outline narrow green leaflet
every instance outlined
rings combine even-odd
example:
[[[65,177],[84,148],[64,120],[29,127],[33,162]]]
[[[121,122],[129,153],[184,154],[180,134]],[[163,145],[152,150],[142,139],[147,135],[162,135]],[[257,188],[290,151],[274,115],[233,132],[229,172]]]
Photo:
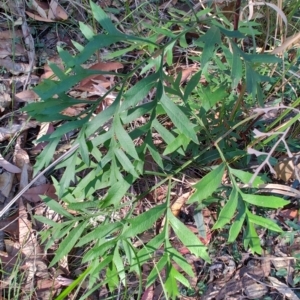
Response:
[[[113,259],[113,255],[108,253],[102,261],[97,263],[97,265],[93,265],[93,269],[91,271],[91,276],[99,277],[100,272],[110,263],[111,263]]]
[[[279,197],[274,196],[270,196],[264,195],[265,196],[260,195],[246,194],[242,193],[242,196],[243,200],[249,203],[257,206],[269,208],[273,208],[275,209],[284,207],[284,206],[289,204],[290,202]]]
[[[41,197],[47,206],[57,213],[68,218],[69,219],[74,219],[74,217],[68,212],[55,200],[48,197],[42,196]]]
[[[226,90],[228,88],[224,85],[220,85],[217,89],[213,90],[211,90],[209,86],[205,87],[201,87],[199,90],[200,95],[201,93],[202,107],[207,111],[213,107],[214,107],[216,103],[226,98],[228,94]]]
[[[114,127],[115,133],[117,137],[121,147],[132,157],[138,160],[139,160],[139,157],[137,153],[136,148],[132,140],[129,135],[123,127],[121,123],[120,118],[117,116],[115,116],[114,121]]]
[[[86,24],[82,22],[79,22],[79,26],[80,30],[84,36],[87,40],[91,40],[95,35],[95,34],[91,27]]]
[[[112,105],[102,111],[93,119],[87,123],[86,132],[86,136],[89,136],[93,134],[103,126],[107,122],[108,122],[115,112],[118,106],[118,102],[120,99],[119,94],[117,98]]]
[[[67,122],[62,125],[57,127],[53,133],[51,134],[50,138],[63,137],[61,136],[75,129],[80,128],[86,123],[88,122],[88,118],[84,118],[80,120]]]
[[[60,140],[60,138],[55,138],[55,139],[50,141],[50,142],[44,149],[41,153],[36,159],[36,163],[35,163],[33,176],[36,176],[37,172],[41,170],[44,167],[48,166],[53,157],[53,155]]]
[[[177,236],[181,241],[191,252],[192,253],[208,262],[210,262],[210,258],[207,252],[207,247],[204,246],[196,235],[195,235],[180,221],[174,216],[170,210],[169,210],[167,216],[168,214],[168,219],[174,231]]]
[[[253,214],[251,212],[247,211],[247,217],[249,221],[257,225],[259,225],[273,231],[280,232],[284,231],[275,223],[275,222],[270,219],[265,217],[261,217]]]
[[[282,62],[282,59],[274,55],[266,54],[244,54],[243,56],[245,60],[246,60],[253,63],[260,63],[265,64],[278,63]]]
[[[138,260],[140,265],[144,264],[147,261],[151,258],[153,253],[163,244],[164,240],[164,232],[162,232],[156,236],[151,240],[137,253],[136,257],[134,257],[134,260]]]
[[[174,260],[181,269],[190,276],[192,277],[195,276],[195,275],[191,266],[187,261],[177,250],[173,248],[169,241],[167,239],[165,246],[165,251],[170,254],[171,261],[172,260]]]
[[[236,48],[238,47],[234,44],[236,43],[231,43],[233,52],[232,59],[231,77],[232,79],[232,87],[233,89],[236,88],[242,77],[242,62],[241,60],[239,51]]]
[[[94,229],[83,237],[82,236],[76,245],[76,247],[79,247],[84,245],[92,241],[97,241],[97,240],[113,234],[117,231],[121,229],[123,226],[121,222],[113,222],[115,223],[103,224],[99,225],[98,227]]]
[[[33,215],[34,219],[35,219],[40,222],[46,224],[50,226],[54,226],[57,225],[57,222],[54,221],[45,217],[38,215]]]
[[[79,286],[81,282],[83,282],[88,275],[92,268],[92,266],[89,266],[85,271],[80,274],[80,276],[71,283],[70,284],[59,296],[54,299],[57,300],[62,300],[66,299],[75,288]]]
[[[190,283],[189,282],[182,274],[178,272],[174,266],[172,265],[171,269],[169,273],[170,277],[172,277],[176,279],[176,280],[180,282],[185,286],[189,288],[191,287]]]
[[[114,239],[107,241],[103,239],[98,243],[102,246],[96,246],[92,247],[89,251],[85,253],[82,259],[82,263],[90,262],[91,261],[97,259],[99,259],[99,257],[104,257],[106,254],[111,252],[111,249],[114,249],[115,246],[117,241]],[[101,241],[101,245],[100,243]]]
[[[133,237],[143,232],[144,232],[153,226],[158,219],[158,218],[162,216],[166,209],[166,204],[162,204],[156,206],[152,208],[146,212],[132,219],[127,220],[130,224],[130,226],[122,233],[121,237],[124,238]]]
[[[201,78],[202,72],[203,71],[200,71],[195,74],[194,74],[187,84],[185,88],[183,100],[186,102],[188,98],[193,91],[195,87],[199,84]]]
[[[152,137],[151,132],[149,132],[146,137],[145,140],[146,146],[147,144],[147,149],[148,149],[151,155],[154,160],[158,165],[160,167],[163,169],[163,162],[159,152],[158,151],[154,144],[152,140]]]
[[[199,143],[198,140],[197,136],[194,129],[195,125],[190,122],[188,118],[183,112],[175,103],[170,100],[166,94],[163,94],[160,100],[161,103],[164,109],[173,122],[176,127],[185,135],[192,140],[197,144]]]
[[[90,152],[87,146],[87,143],[85,133],[85,126],[82,127],[84,128],[80,131],[78,139],[80,154],[82,159],[86,166],[89,166],[90,162],[90,158],[89,154]]]
[[[231,243],[235,241],[242,228],[242,226],[245,220],[246,214],[246,208],[243,202],[241,201],[239,202],[241,202],[238,208],[238,213],[236,217],[235,216],[235,220],[231,226],[229,232],[228,242]]]
[[[169,297],[169,299],[177,299],[177,296],[179,296],[178,284],[177,283],[175,277],[178,276],[179,272],[170,264],[168,264],[166,274],[166,280],[164,284],[164,285]]]
[[[120,255],[118,247],[115,247],[113,259],[113,261],[118,272],[118,274],[120,281],[123,285],[124,286],[126,286],[126,276],[124,267],[123,260]]]
[[[115,290],[119,285],[119,279],[117,270],[115,265],[112,261],[108,266],[107,270],[106,271],[106,278],[108,285],[109,289],[111,292],[115,291]]]
[[[126,171],[131,174],[135,177],[139,177],[139,175],[136,171],[133,165],[129,159],[121,149],[116,148],[115,147],[114,152],[118,160],[123,167],[125,171]]]
[[[158,275],[164,267],[168,262],[168,255],[165,253],[157,263],[156,262],[152,270],[148,276],[146,286],[147,287],[151,286],[155,281]]]
[[[175,138],[170,131],[169,131],[159,123],[157,119],[155,119],[152,124],[155,129],[160,135],[164,141],[168,144],[172,142]],[[178,149],[178,153],[184,156],[185,154],[183,150],[182,149]]]
[[[253,175],[252,173],[241,170],[235,169],[230,168],[229,170],[235,177],[239,178],[242,182],[242,183],[247,184],[249,183]],[[256,176],[254,181],[252,185],[254,187],[258,187],[259,185],[264,184],[264,183],[263,179],[259,176]]]
[[[254,227],[253,223],[249,222],[247,224],[245,233],[244,238],[244,246],[247,250],[248,246],[249,246],[251,250],[255,253],[261,254],[262,253],[262,249],[260,244],[260,240]]]
[[[111,35],[119,35],[121,40],[123,34],[117,30],[110,19],[100,6],[101,5],[96,5],[94,2],[90,1],[90,4],[92,12],[94,17],[101,26]]]
[[[73,155],[67,158],[66,161],[68,161],[68,164],[58,185],[58,182],[57,185],[56,191],[58,192],[58,196],[60,197],[64,196],[63,195],[67,190],[70,185],[70,182],[73,181],[76,175],[76,169],[78,157],[77,152],[79,152],[79,150],[77,150],[77,151],[73,153]]]
[[[159,77],[159,73],[155,73],[148,76],[146,77],[141,80],[131,88],[124,94],[124,100],[121,106],[120,111],[122,111],[126,110],[131,107],[133,107],[139,102],[143,100],[148,94],[151,89],[152,89]]]
[[[185,148],[187,147],[185,146],[189,143],[190,139],[188,138],[183,134],[179,134],[170,144],[168,144],[164,152],[163,151],[163,155],[167,155],[174,152],[175,151],[180,147],[183,146]]]
[[[133,182],[134,181],[132,177],[132,175],[128,175],[126,178],[119,181],[112,185],[107,194],[101,205],[103,208],[111,205],[118,206],[122,198],[128,190]]]
[[[259,77],[257,73],[253,70],[250,64],[251,63],[245,63],[246,71],[246,82],[247,92],[253,95],[252,96],[254,99],[257,93],[257,84],[259,81]]]
[[[214,224],[213,229],[216,229],[223,228],[225,224],[230,223],[231,220],[236,210],[238,202],[238,192],[235,187],[232,190],[228,201],[222,209],[218,217],[218,219],[216,223]]]
[[[221,45],[221,36],[219,28],[215,26],[212,26],[205,34],[204,36],[200,37],[200,41],[204,42],[204,46],[203,51],[201,58],[201,65],[203,69],[207,62],[211,59],[214,54],[214,50],[216,49],[216,44],[218,47],[220,43]]]
[[[194,186],[196,189],[195,193],[191,196],[187,203],[191,204],[189,203],[199,202],[211,195],[212,195],[213,191],[214,193],[220,185],[221,183],[222,177],[224,173],[225,166],[223,163],[206,175],[195,185]]]
[[[85,229],[88,222],[89,221],[84,221],[77,225],[74,229],[69,232],[69,234],[61,243],[55,254],[55,256],[51,262],[50,263],[49,267],[53,266],[56,262],[58,262],[61,258],[69,253],[72,249],[78,240]]]

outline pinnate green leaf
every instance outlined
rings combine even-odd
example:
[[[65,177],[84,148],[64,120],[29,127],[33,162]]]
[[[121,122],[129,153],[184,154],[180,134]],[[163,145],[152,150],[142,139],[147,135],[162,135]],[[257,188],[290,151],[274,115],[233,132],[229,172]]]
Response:
[[[225,167],[223,163],[203,177],[198,183],[194,185],[196,189],[195,193],[191,196],[187,203],[199,202],[211,195],[212,195],[212,193],[216,191],[219,186],[220,186]]]
[[[130,225],[122,234],[122,238],[134,237],[135,236],[143,232],[144,232],[150,228],[154,225],[158,218],[162,216],[166,209],[166,204],[162,204],[156,206],[152,208],[146,212],[134,218],[128,220],[126,221],[130,223]]]
[[[236,189],[234,187],[232,190],[228,201],[222,209],[218,217],[218,219],[216,223],[214,224],[213,229],[223,228],[225,224],[229,223],[231,220],[236,210],[238,202],[238,193]]]
[[[69,219],[74,219],[74,217],[68,212],[55,200],[48,197],[42,196],[41,197],[48,207],[50,208],[57,213],[68,218]]]
[[[70,231],[69,235],[62,241],[59,247],[56,252],[55,256],[51,262],[50,263],[49,267],[53,266],[56,262],[58,262],[61,258],[69,253],[72,249],[78,240],[85,229],[87,224],[87,220],[77,225],[74,229]]]
[[[123,127],[120,120],[118,116],[115,116],[114,121],[114,125],[115,133],[117,137],[121,147],[132,157],[138,160],[139,160],[139,157],[137,153],[136,148],[132,140],[129,135]]]
[[[242,196],[243,200],[251,204],[262,207],[271,208],[278,209],[276,208],[281,208],[290,203],[290,202],[279,197],[275,196],[260,195],[246,194],[242,193]]]
[[[181,241],[190,251],[192,253],[208,262],[210,261],[210,257],[207,253],[207,247],[204,246],[197,236],[193,233],[180,221],[174,216],[170,210],[169,210],[167,216],[168,214],[168,219],[174,231],[177,236]]]
[[[161,103],[164,109],[173,122],[176,127],[187,137],[194,141],[197,145],[198,143],[198,139],[194,129],[195,125],[190,122],[188,118],[183,112],[175,103],[170,100],[166,94],[163,94],[160,100]]]
[[[243,182],[241,183],[247,184],[249,183],[253,175],[252,173],[246,171],[235,169],[229,168],[230,172],[236,177],[240,179]],[[253,182],[252,186],[255,187],[260,186],[258,185],[264,184],[264,182],[260,176],[256,176],[254,181]]]
[[[101,26],[111,35],[119,35],[121,40],[122,36],[121,32],[118,31],[115,27],[110,19],[100,6],[101,5],[96,5],[94,2],[90,1],[91,9],[94,17]]]
[[[235,220],[231,226],[229,232],[228,242],[231,243],[235,241],[242,228],[242,226],[245,220],[246,214],[246,209],[244,204],[242,202],[241,205],[239,205],[238,213],[236,217],[235,216]]]
[[[258,236],[254,226],[253,223],[249,222],[248,221],[246,228],[244,239],[244,246],[247,250],[248,246],[249,246],[251,250],[255,253],[260,254],[262,253],[262,249],[260,243],[260,239]]]
[[[278,232],[282,232],[283,231],[275,222],[270,219],[256,215],[252,214],[251,212],[247,211],[247,217],[249,221],[255,224],[266,228],[270,230]]]

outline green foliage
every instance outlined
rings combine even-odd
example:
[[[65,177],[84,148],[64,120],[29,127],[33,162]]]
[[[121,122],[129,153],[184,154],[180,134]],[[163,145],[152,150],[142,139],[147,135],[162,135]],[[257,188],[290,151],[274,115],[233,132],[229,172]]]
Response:
[[[63,178],[54,184],[63,205],[50,198],[44,198],[45,204],[64,218],[60,224],[42,217],[36,218],[50,227],[41,235],[48,249],[57,239],[63,239],[50,265],[54,265],[74,248],[85,247],[82,264],[90,265],[78,280],[77,284],[87,276],[91,290],[100,281],[113,292],[119,285],[126,286],[126,273],[131,272],[139,273],[143,264],[150,261],[155,265],[147,278],[147,287],[157,280],[162,281],[165,295],[173,299],[179,295],[178,282],[191,289],[189,282],[184,275],[193,276],[193,271],[184,258],[170,243],[171,228],[184,246],[192,253],[210,263],[208,248],[170,210],[171,179],[191,165],[209,166],[207,174],[195,184],[195,191],[187,203],[197,203],[200,211],[212,201],[216,202],[220,191],[225,193],[224,203],[221,207],[213,230],[225,230],[225,225],[230,224],[228,242],[232,244],[242,233],[245,248],[261,254],[260,242],[256,230],[258,226],[277,232],[281,232],[279,225],[267,218],[256,215],[250,210],[254,206],[275,209],[283,207],[289,202],[273,195],[257,195],[257,188],[265,182],[259,174],[253,181],[252,186],[240,187],[240,183],[249,184],[253,174],[240,168],[248,158],[245,150],[238,145],[239,134],[247,120],[241,120],[241,106],[237,105],[233,115],[233,106],[239,103],[235,90],[242,80],[249,96],[245,105],[261,103],[264,97],[261,83],[270,82],[271,78],[260,72],[261,63],[267,66],[280,62],[274,55],[245,53],[239,42],[248,35],[243,31],[231,31],[215,19],[205,19],[210,28],[191,43],[200,52],[200,56],[189,55],[189,60],[201,63],[201,70],[194,74],[185,86],[180,87],[181,73],[175,79],[165,74],[165,65],[172,65],[174,48],[178,43],[183,47],[189,47],[184,35],[198,28],[196,20],[203,12],[183,23],[180,32],[170,34],[172,23],[166,24],[165,30],[150,25],[146,28],[151,34],[143,38],[122,33],[99,6],[91,2],[93,16],[105,33],[95,35],[86,25],[80,24],[81,31],[89,42],[74,56],[63,50],[58,51],[65,65],[64,71],[51,64],[52,70],[59,80],[46,79],[34,89],[41,98],[40,102],[27,105],[25,109],[31,116],[40,121],[64,121],[51,135],[44,136],[41,140],[47,141],[48,145],[38,158],[35,167],[35,174],[50,163],[59,142],[64,134],[77,129],[76,150],[56,168],[65,168]],[[164,202],[137,216],[134,215],[136,205],[150,190],[143,195],[133,196],[127,192],[141,176],[148,175],[144,168],[146,154],[151,155],[158,168],[156,175],[162,179],[154,188],[162,186],[168,180],[168,195]],[[116,59],[131,49],[145,49],[149,55],[141,57],[131,71],[126,74],[82,69],[82,65],[100,48],[108,48],[117,43],[121,43],[123,49],[109,54]],[[112,104],[93,117],[94,110],[104,101],[105,95],[94,101],[74,99],[66,93],[82,80],[92,74],[115,75],[117,84],[106,93],[116,92],[117,96]],[[132,241],[144,232],[152,231],[154,224],[164,219],[162,230],[139,249]],[[69,117],[62,114],[63,109],[76,104],[87,104],[85,112],[78,116]],[[144,74],[150,70],[150,74],[129,88],[129,82],[135,73]],[[165,144],[164,150],[154,145],[153,133],[158,133]],[[146,123],[139,127],[132,128],[131,123],[142,116],[146,116]],[[174,124],[170,130],[161,125],[161,117],[166,117]],[[154,42],[159,33],[168,38],[161,46]],[[222,185],[225,172],[230,180],[231,186],[226,188]],[[156,93],[149,103],[142,102],[155,88]],[[61,294],[58,299],[74,288],[73,284]],[[175,264],[179,264],[184,274],[175,269]],[[201,85],[200,78],[205,78],[207,85]],[[155,252],[160,249],[164,250],[161,257]],[[183,166],[175,166],[178,161],[184,161]],[[166,276],[162,279],[161,272],[164,268]],[[101,271],[105,272],[105,279],[100,277]],[[78,213],[73,215],[68,210],[74,210]],[[142,142],[137,147],[137,138]],[[254,119],[252,115],[247,121]]]

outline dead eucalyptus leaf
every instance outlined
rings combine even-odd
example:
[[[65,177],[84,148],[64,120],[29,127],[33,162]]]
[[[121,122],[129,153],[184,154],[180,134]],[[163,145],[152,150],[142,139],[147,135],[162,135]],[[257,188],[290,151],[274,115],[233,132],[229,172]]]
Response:
[[[285,158],[278,162],[274,167],[274,169],[276,173],[276,177],[286,182],[290,180],[290,179],[294,179],[296,178],[295,174],[295,170],[296,168],[294,163],[295,157],[287,157],[289,158]],[[300,164],[298,164],[297,167],[298,169],[300,166]]]
[[[269,280],[272,284],[275,289],[285,297],[292,300],[299,300],[298,296],[285,284],[274,277],[269,276],[268,278]]]
[[[294,35],[287,38],[286,39],[280,46],[274,49],[271,53],[274,54],[280,54],[289,49],[295,45],[297,44],[299,49],[300,37],[300,32],[298,32],[298,33]]]
[[[1,154],[0,155],[0,166],[1,166],[6,170],[9,172],[14,173],[20,173],[21,171],[21,169],[14,165],[9,162],[3,158]]]
[[[2,172],[4,173],[0,174],[0,191],[4,197],[8,198],[11,191],[14,177],[14,174],[9,172]]]

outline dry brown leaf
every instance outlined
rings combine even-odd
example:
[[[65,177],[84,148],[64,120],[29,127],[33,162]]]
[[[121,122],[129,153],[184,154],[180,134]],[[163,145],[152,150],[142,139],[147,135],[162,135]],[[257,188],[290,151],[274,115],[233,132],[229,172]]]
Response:
[[[122,64],[118,62],[100,62],[95,64],[94,64],[87,69],[93,70],[106,71],[115,71],[124,67],[123,64]],[[90,88],[92,91],[93,85],[94,84],[92,80],[92,79],[96,80],[100,80],[104,82],[106,82],[108,81],[104,76],[99,74],[100,75],[94,74],[96,75],[92,75],[86,78],[80,82],[77,88],[78,89],[85,91]]]
[[[68,16],[65,10],[60,6],[56,0],[51,0],[50,4],[49,5],[48,17],[49,19],[58,20],[67,20],[68,18]]]
[[[21,102],[27,102],[29,103],[34,102],[39,99],[39,96],[32,90],[26,90],[21,92],[20,92],[16,94],[15,95],[14,97],[16,101]]]
[[[2,142],[10,138],[17,133],[23,132],[23,131],[28,129],[29,128],[34,128],[37,126],[38,122],[34,121],[29,121],[31,122],[25,122],[22,124],[14,124],[9,127],[10,128],[0,127],[0,142]]]
[[[17,30],[13,31],[9,30],[5,30],[0,32],[0,39],[13,39],[17,37],[22,37],[23,35],[21,30]]]
[[[22,73],[29,73],[31,70],[29,64],[23,63],[17,63],[12,60],[8,57],[4,58],[5,59],[0,58],[0,66],[4,67],[6,69],[11,73],[14,75],[18,75]]]
[[[16,214],[6,217],[4,221],[0,220],[0,228],[4,228],[3,230],[9,234],[13,239],[17,239],[19,235],[18,216],[17,212]],[[12,255],[12,251],[10,251],[9,254]],[[6,248],[8,252],[8,247],[6,247]]]
[[[26,11],[26,14],[33,19],[38,21],[47,22],[55,22],[55,20],[53,20],[46,18],[41,17],[33,13]]]
[[[274,169],[276,173],[276,177],[286,182],[290,180],[291,179],[296,179],[295,176],[295,170],[294,159],[295,161],[296,157],[289,157],[287,158],[281,159],[274,167]],[[299,163],[297,167],[300,167],[300,165]]]
[[[297,45],[297,48],[299,48],[300,40],[300,32],[299,32],[295,34],[294,35],[287,38],[286,39],[280,46],[274,49],[271,53],[274,54],[280,54],[296,45]]]
[[[10,94],[9,94],[6,92],[0,92],[0,112],[3,112],[6,108],[10,107],[11,103],[11,99]]]
[[[14,43],[13,45],[12,41],[7,39],[5,40],[1,39],[3,40],[0,40],[0,58],[5,58],[8,56],[26,56],[26,50],[24,46],[18,43]]]
[[[293,292],[291,288],[290,288],[285,284],[277,279],[277,278],[269,276],[268,278],[269,280],[272,284],[275,289],[285,297],[292,300],[299,300],[298,296]]]
[[[35,10],[42,18],[47,18],[46,10],[50,9],[49,8],[47,3],[46,2],[42,2],[34,0],[31,0],[30,3],[31,9]]]
[[[188,192],[184,194],[176,199],[174,203],[172,204],[171,209],[172,212],[175,217],[179,216],[179,214],[183,205],[184,205],[189,198],[192,193],[193,192]]]
[[[146,289],[144,292],[142,297],[141,300],[153,300],[154,294],[154,288],[152,284],[151,286],[150,286],[147,288]]]
[[[20,173],[21,171],[21,169],[12,164],[3,158],[1,154],[0,155],[0,166],[1,166],[6,170],[9,172],[14,173]]]
[[[44,195],[50,197],[50,198],[58,200],[58,198],[56,194],[54,193],[56,192],[54,186],[51,184],[44,184],[28,189],[23,195],[23,197],[30,202],[35,203],[42,201],[40,195]]]
[[[7,198],[8,198],[12,188],[14,178],[14,174],[9,172],[2,172],[4,173],[0,174],[0,192]]]

